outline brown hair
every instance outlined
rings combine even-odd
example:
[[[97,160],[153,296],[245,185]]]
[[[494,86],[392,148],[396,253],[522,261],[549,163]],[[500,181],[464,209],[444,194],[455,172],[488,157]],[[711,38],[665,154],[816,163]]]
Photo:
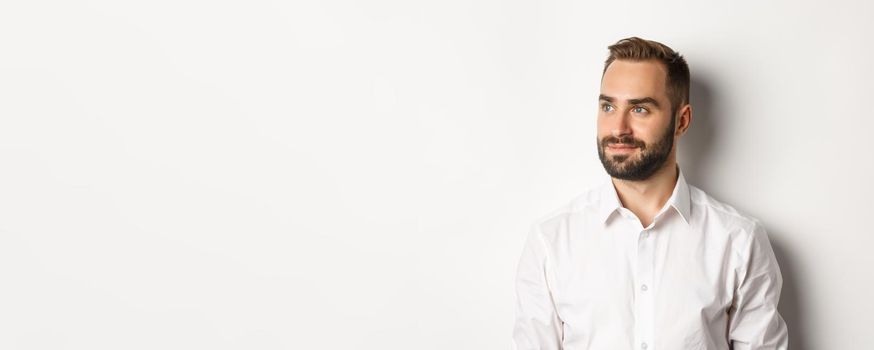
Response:
[[[690,76],[688,65],[683,57],[669,47],[656,41],[647,40],[636,37],[629,37],[618,41],[608,47],[610,53],[605,63],[603,74],[614,60],[628,60],[633,61],[656,60],[664,64],[667,69],[666,89],[672,106],[672,115],[675,115],[681,105],[689,102]]]

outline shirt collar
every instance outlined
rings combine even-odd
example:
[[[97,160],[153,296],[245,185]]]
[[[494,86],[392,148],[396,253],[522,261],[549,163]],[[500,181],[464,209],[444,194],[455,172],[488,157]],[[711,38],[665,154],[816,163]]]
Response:
[[[666,204],[676,210],[687,224],[691,221],[691,208],[690,189],[679,166],[677,166],[678,172],[678,178],[672,193]],[[601,187],[600,199],[599,216],[601,223],[606,222],[610,215],[621,207],[621,203],[612,181],[608,178],[607,182]]]

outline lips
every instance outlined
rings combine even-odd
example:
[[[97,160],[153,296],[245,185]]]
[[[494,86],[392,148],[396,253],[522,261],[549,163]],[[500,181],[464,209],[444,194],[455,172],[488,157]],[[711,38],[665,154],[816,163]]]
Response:
[[[625,144],[608,144],[608,148],[615,150],[631,150],[637,148],[637,147],[631,145]]]

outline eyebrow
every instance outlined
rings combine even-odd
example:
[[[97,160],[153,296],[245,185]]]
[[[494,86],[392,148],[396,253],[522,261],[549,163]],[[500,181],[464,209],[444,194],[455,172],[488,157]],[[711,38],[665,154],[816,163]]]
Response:
[[[627,102],[634,105],[641,104],[650,104],[656,107],[660,107],[658,103],[654,98],[648,97],[644,97],[642,98],[628,99]],[[603,100],[611,103],[615,101],[615,98],[601,94],[599,96],[599,100]]]

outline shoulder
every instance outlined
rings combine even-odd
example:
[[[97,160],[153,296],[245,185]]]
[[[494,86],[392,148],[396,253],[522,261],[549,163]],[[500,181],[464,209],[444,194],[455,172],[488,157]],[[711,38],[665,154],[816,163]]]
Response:
[[[568,223],[574,218],[583,217],[592,213],[597,209],[600,203],[600,196],[603,190],[604,183],[596,186],[591,187],[576,195],[566,202],[553,210],[549,211],[535,219],[532,226],[532,231],[537,234],[548,239],[553,237],[568,227]]]
[[[748,243],[758,235],[761,236],[765,235],[763,226],[760,220],[756,217],[740,211],[733,206],[715,198],[695,186],[689,186],[693,214],[705,233],[710,234],[725,234],[730,236],[729,239],[737,245],[744,245]]]

